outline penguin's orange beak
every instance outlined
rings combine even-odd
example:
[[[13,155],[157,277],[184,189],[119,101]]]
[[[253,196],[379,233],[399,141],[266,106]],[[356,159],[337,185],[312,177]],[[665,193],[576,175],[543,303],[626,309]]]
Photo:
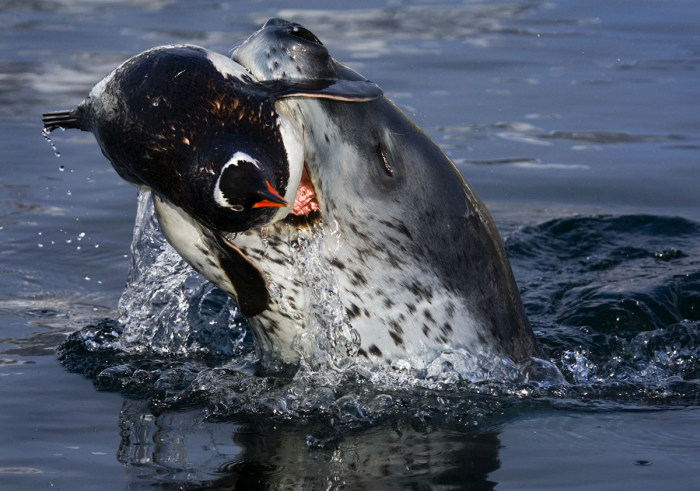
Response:
[[[258,191],[258,193],[263,199],[253,204],[252,208],[277,207],[285,207],[290,206],[279,193],[274,189],[267,179],[265,182],[267,189],[265,190]]]

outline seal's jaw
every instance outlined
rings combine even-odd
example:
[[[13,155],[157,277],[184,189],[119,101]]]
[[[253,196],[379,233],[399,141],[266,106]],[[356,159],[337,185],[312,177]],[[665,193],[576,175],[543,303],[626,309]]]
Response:
[[[270,224],[283,220],[295,222],[300,218],[307,218],[311,219],[319,216],[321,211],[321,204],[312,179],[305,165],[303,129],[300,124],[290,113],[287,106],[284,102],[279,101],[274,105],[278,115],[279,129],[287,156],[287,160],[289,167],[289,178],[285,193],[283,197],[286,202],[294,205],[286,207],[280,207],[271,220]]]
[[[290,114],[286,104],[277,102],[275,106],[279,116],[279,129],[286,152],[289,166],[289,180],[284,198],[288,204],[292,202],[292,206],[281,208],[273,217],[272,222],[288,219],[293,220],[300,217],[311,217],[319,214],[320,208],[317,194],[305,163],[303,130],[300,125]]]
[[[278,115],[278,128],[286,154],[289,174],[286,190],[283,197],[286,202],[291,204],[296,202],[298,191],[304,170],[304,150],[303,133],[299,123],[292,117],[284,107],[278,103],[274,105]],[[293,206],[288,206],[279,208],[270,221],[272,223],[285,219],[293,210]]]
[[[348,80],[338,80],[338,65],[321,42],[312,32],[300,25],[281,19],[270,19],[264,26],[236,48],[232,54],[232,59],[246,69],[255,80],[259,81],[260,87],[269,89],[271,97],[276,100],[275,107],[279,117],[279,128],[288,158],[290,174],[285,200],[294,206],[278,210],[271,223],[281,220],[296,222],[300,219],[312,220],[320,216],[322,204],[313,182],[314,177],[305,166],[304,149],[304,131],[286,103],[288,98],[312,98],[359,102],[375,99],[382,96],[382,90],[359,75]]]

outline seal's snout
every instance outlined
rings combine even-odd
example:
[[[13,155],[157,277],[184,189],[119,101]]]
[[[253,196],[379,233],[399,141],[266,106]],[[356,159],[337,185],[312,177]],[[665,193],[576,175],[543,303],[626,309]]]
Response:
[[[288,34],[300,39],[308,41],[318,45],[323,45],[323,43],[310,31],[302,26],[298,25],[293,25],[288,32]]]
[[[274,18],[267,21],[262,28],[253,34],[232,53],[232,59],[243,66],[256,78],[260,80],[281,80],[290,81],[305,80],[333,80],[337,79],[335,64],[326,48],[316,35],[302,25],[279,18]]]

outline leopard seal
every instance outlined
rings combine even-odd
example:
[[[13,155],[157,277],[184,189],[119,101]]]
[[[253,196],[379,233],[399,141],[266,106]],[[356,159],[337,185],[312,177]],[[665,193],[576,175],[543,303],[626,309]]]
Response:
[[[197,271],[231,295],[249,319],[259,356],[265,364],[298,364],[309,350],[337,349],[355,360],[372,365],[392,365],[401,360],[419,369],[447,350],[460,350],[476,358],[486,353],[521,363],[540,354],[526,315],[501,241],[488,211],[445,154],[390,101],[375,84],[334,60],[317,37],[301,25],[273,18],[233,51],[231,60],[196,47],[162,47],[133,58],[97,85],[76,109],[44,114],[44,125],[48,130],[59,127],[92,131],[108,159],[123,178],[154,193],[155,212],[166,238]],[[339,329],[344,334],[322,345],[303,339],[312,329]],[[143,115],[157,103],[169,110],[154,117]],[[226,190],[220,185],[226,174],[234,182]],[[314,265],[303,264],[311,249]],[[249,177],[240,177],[244,167]]]
[[[275,106],[301,125],[304,160],[323,222],[341,232],[327,235],[325,253],[338,285],[338,296],[361,343],[356,356],[377,363],[391,363],[397,359],[412,361],[414,367],[433,359],[444,350],[463,349],[474,355],[486,352],[521,362],[537,356],[540,352],[523,307],[501,240],[487,209],[440,148],[384,96],[358,104],[315,98],[288,98],[277,101]],[[233,51],[232,59],[247,69],[255,79],[290,83],[308,79],[358,81],[367,79],[334,60],[319,39],[304,26],[281,19],[272,19]],[[303,327],[293,306],[309,285],[301,285],[293,275],[277,275],[283,293],[277,303],[287,308],[268,309],[259,316],[266,319],[266,335],[272,351],[290,343],[288,325]],[[233,242],[246,243],[253,261],[263,264],[271,253],[254,245],[256,239],[244,233]],[[294,253],[281,242],[273,248],[281,258]],[[285,230],[269,230],[267,236],[285,235]],[[280,351],[282,358],[294,358],[295,353]]]

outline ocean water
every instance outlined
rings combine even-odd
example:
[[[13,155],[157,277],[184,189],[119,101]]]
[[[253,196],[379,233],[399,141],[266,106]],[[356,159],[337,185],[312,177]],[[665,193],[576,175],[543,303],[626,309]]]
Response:
[[[0,488],[5,489],[405,489],[694,489],[700,487],[700,166],[699,6],[693,1],[460,1],[316,2],[124,2],[66,1],[1,2],[0,16],[0,298]],[[526,308],[547,359],[559,368],[567,384],[526,384],[506,369],[494,370],[491,382],[474,381],[449,353],[430,380],[402,372],[370,373],[354,368],[328,374],[307,366],[292,380],[254,375],[252,344],[246,324],[227,297],[192,274],[164,244],[148,214],[148,201],[128,185],[117,176],[88,133],[55,131],[48,144],[41,135],[41,112],[75,106],[95,83],[126,58],[156,45],[187,42],[226,54],[270,17],[283,17],[305,25],[321,39],[335,57],[371,79],[448,153],[492,212],[503,237]],[[139,291],[132,279],[155,269],[150,287]]]

